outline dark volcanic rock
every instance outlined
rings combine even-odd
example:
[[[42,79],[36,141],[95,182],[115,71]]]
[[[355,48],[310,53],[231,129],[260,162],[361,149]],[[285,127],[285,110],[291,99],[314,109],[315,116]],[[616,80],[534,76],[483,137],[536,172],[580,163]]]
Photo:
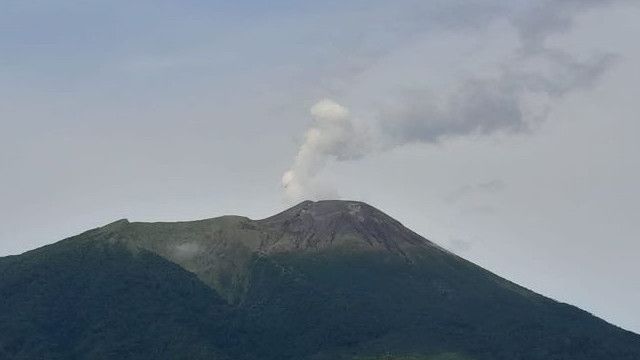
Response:
[[[371,206],[361,202],[328,200],[315,202],[306,201],[283,212],[263,220],[255,221],[259,226],[273,233],[273,238],[277,239],[261,249],[266,252],[280,251],[313,250],[325,249],[333,247],[346,247],[364,250],[382,250],[405,256],[411,255],[411,248],[433,246],[434,244],[407,229],[399,222]]]

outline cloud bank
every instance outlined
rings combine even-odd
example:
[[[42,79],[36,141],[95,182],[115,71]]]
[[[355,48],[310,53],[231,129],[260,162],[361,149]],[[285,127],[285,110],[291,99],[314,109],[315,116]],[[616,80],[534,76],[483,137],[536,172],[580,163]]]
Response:
[[[287,199],[293,201],[338,197],[337,192],[318,180],[318,175],[329,161],[351,160],[411,143],[437,144],[456,137],[473,136],[487,136],[498,133],[528,133],[545,120],[554,103],[573,92],[591,87],[612,62],[613,56],[609,54],[592,54],[584,58],[548,44],[550,36],[569,31],[576,15],[585,10],[612,1],[547,0],[508,14],[506,19],[495,19],[484,26],[488,28],[501,20],[512,33],[516,45],[511,51],[494,53],[491,71],[454,74],[454,81],[449,81],[447,90],[427,87],[402,92],[401,96],[392,97],[385,103],[375,103],[369,108],[356,110],[370,115],[364,119],[353,116],[351,110],[333,100],[323,99],[311,108],[312,124],[306,133],[292,166],[281,178]]]

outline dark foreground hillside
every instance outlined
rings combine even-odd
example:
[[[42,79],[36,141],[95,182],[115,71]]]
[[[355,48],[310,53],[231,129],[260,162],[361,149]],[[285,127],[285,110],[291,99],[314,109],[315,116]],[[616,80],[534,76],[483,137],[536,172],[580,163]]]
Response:
[[[541,360],[640,359],[640,336],[618,328],[572,306],[561,304],[513,284],[438,247],[376,209],[362,203],[342,201],[305,202],[271,218],[258,221],[236,216],[181,223],[129,223],[126,219],[21,255],[0,258],[0,359],[302,359],[507,360],[522,359]]]

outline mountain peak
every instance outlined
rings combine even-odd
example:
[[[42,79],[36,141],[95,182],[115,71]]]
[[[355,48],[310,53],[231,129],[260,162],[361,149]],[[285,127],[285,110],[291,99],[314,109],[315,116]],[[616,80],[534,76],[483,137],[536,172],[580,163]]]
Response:
[[[291,218],[306,215],[310,216],[317,219],[346,215],[359,218],[370,217],[377,217],[391,219],[390,217],[372,206],[360,201],[344,200],[328,200],[314,201],[306,200],[282,212],[260,221],[267,222],[275,222],[286,221]]]
[[[338,200],[324,200],[320,201],[305,201],[269,218],[256,221],[261,226],[281,235],[269,247],[271,251],[310,250],[316,250],[341,247],[354,249],[385,250],[407,257],[407,248],[430,246],[433,244],[406,228],[399,222],[372,206],[360,201]]]

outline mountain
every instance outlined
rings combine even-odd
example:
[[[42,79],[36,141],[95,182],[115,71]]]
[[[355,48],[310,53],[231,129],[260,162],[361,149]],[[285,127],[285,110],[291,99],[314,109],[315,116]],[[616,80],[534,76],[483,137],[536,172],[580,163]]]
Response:
[[[546,298],[478,267],[416,234],[392,218],[365,203],[350,201],[307,201],[261,221],[233,215],[191,222],[158,223],[116,222],[20,255],[0,258],[0,359],[219,359],[274,360],[325,359],[364,360],[393,359],[416,360],[539,360],[640,359],[640,335],[625,331],[572,306]]]

